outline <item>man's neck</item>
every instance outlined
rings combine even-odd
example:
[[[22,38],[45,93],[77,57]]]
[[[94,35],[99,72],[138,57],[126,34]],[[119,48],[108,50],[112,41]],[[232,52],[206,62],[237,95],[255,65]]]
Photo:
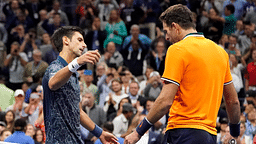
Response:
[[[114,93],[119,96],[120,94],[121,96],[121,91],[116,92]]]
[[[60,56],[68,63],[70,63],[72,61],[77,57],[70,52],[65,51],[67,50],[62,50],[59,55]]]
[[[187,35],[191,33],[197,33],[197,31],[195,29],[191,28],[192,29],[184,30],[182,29],[179,36],[180,36],[180,40],[181,40]]]

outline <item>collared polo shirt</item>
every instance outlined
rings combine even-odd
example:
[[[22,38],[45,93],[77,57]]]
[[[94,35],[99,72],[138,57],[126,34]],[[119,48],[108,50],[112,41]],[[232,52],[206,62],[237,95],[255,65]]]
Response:
[[[83,143],[81,138],[80,125],[80,111],[79,107],[80,97],[80,88],[78,78],[78,72],[73,73],[69,79],[66,84],[65,84],[57,90],[53,91],[49,89],[49,85],[48,85],[50,78],[56,74],[60,70],[67,66],[68,64],[62,57],[58,56],[57,60],[53,61],[47,69],[43,78],[42,84],[44,91],[43,108],[44,114],[44,118],[46,133],[46,143],[74,143],[78,144]]]
[[[192,128],[204,130],[212,134],[217,135],[216,126],[216,120],[222,97],[224,84],[225,85],[232,83],[232,77],[230,72],[228,55],[225,50],[212,41],[205,38],[202,33],[191,33],[182,40],[172,45],[168,49],[165,64],[165,69],[162,78],[162,80],[175,84],[179,87],[174,99],[173,103],[169,111],[169,118],[167,128],[166,130],[180,128]]]

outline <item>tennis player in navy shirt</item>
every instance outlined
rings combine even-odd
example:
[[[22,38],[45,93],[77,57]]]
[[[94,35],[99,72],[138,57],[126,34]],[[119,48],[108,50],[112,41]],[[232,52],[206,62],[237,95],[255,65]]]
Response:
[[[104,143],[110,142],[117,143],[117,139],[114,135],[104,131],[92,121],[82,109],[80,103],[80,89],[79,85],[77,69],[81,66],[87,63],[95,64],[99,61],[100,55],[97,50],[93,51],[89,51],[83,54],[84,49],[86,48],[86,44],[84,42],[84,34],[82,30],[78,27],[72,26],[65,26],[56,30],[52,36],[52,42],[59,52],[60,52],[58,58],[50,64],[45,73],[42,83],[44,91],[44,99],[43,103],[44,119],[46,131],[46,144],[62,143],[69,144],[67,143],[78,144],[82,144],[83,142],[81,138],[80,123],[87,129],[97,137]]]

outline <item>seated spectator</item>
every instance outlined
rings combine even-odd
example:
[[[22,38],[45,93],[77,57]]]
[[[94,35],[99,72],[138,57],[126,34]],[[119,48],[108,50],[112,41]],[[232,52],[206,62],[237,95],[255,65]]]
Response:
[[[99,12],[98,16],[99,16],[101,23],[101,30],[105,30],[106,24],[107,24],[109,19],[110,13],[113,9],[117,9],[119,8],[118,4],[116,5],[112,3],[111,2],[110,4],[111,0],[101,0],[102,3],[98,3],[101,1],[99,0],[95,2],[98,2],[94,5],[98,7],[97,8]]]
[[[247,116],[247,121],[245,123],[245,127],[247,127],[247,128],[244,133],[249,136],[252,141],[253,137],[254,133],[255,135],[256,129],[256,114],[255,110],[253,110],[249,112]]]
[[[252,140],[249,136],[245,134],[246,128],[245,122],[241,122],[240,127],[240,135],[238,137],[241,141],[241,143],[247,144],[251,144],[254,142]]]
[[[42,130],[38,128],[35,130],[35,134],[33,138],[35,142],[35,144],[44,144],[44,135]]]
[[[32,139],[34,137],[35,133],[35,129],[33,125],[29,124],[28,123],[25,129],[25,135],[30,136]]]
[[[42,42],[39,47],[39,48],[42,53],[42,58],[44,58],[46,54],[46,52],[51,51],[53,48],[51,42],[50,35],[48,33],[44,33],[40,36],[42,37]]]
[[[102,61],[106,63],[108,66],[113,65],[115,65],[115,67],[119,67],[123,65],[123,58],[119,51],[116,50],[116,46],[114,42],[110,41],[112,42],[110,42],[107,44],[105,52],[100,59],[99,62],[103,62]]]
[[[4,129],[4,130],[0,132],[0,141],[4,141],[8,136],[12,135],[12,132],[10,130],[6,129]]]
[[[119,101],[118,110],[115,112],[114,112],[107,116],[107,121],[113,121],[114,118],[122,114],[123,108],[124,107],[122,107],[124,103],[131,103],[131,101],[129,97],[124,97],[126,98],[121,99],[120,103]]]
[[[23,82],[22,73],[24,72],[24,68],[28,61],[27,55],[23,52],[20,52],[20,46],[18,42],[13,42],[11,46],[11,53],[7,55],[7,56],[4,62],[4,66],[9,68],[9,82],[7,86],[13,90],[20,89]]]
[[[31,78],[35,75],[36,75],[42,78],[48,66],[48,64],[44,61],[42,59],[42,53],[39,49],[35,49],[34,51],[33,49],[33,61],[29,62],[25,67],[23,78],[24,81],[27,81],[31,83],[33,82],[33,78]]]
[[[34,140],[29,136],[26,136],[24,132],[25,128],[27,124],[25,120],[21,119],[17,119],[16,121],[15,119],[14,128],[15,132],[4,140],[4,142],[18,143],[25,144],[34,144]]]
[[[111,88],[112,92],[109,92],[109,93],[105,100],[104,111],[108,113],[106,114],[109,115],[113,112],[116,112],[118,108],[118,103],[119,105],[120,100],[126,97],[128,97],[128,95],[121,92],[122,88],[120,80],[116,79],[115,79],[113,80],[112,80],[111,84]]]
[[[78,19],[77,25],[83,29],[85,29],[87,32],[91,27],[91,25],[93,21],[94,17],[98,15],[96,7],[95,8],[92,2],[92,0],[80,0],[80,1],[77,6],[75,11],[77,19]]]
[[[159,73],[156,71],[152,72],[151,72],[149,81],[148,82],[144,90],[144,93],[145,97],[152,97],[156,99],[160,93],[162,88],[162,85]]]
[[[126,27],[124,23],[120,17],[117,10],[111,10],[108,22],[106,25],[105,29],[107,33],[107,38],[105,39],[103,47],[105,48],[107,44],[111,41],[113,41],[116,45],[117,52],[118,51],[120,51],[123,40],[127,35],[127,31]]]
[[[122,93],[128,94],[129,92],[129,85],[132,80],[134,80],[134,78],[132,74],[131,73],[128,68],[124,67],[122,67],[122,71],[119,73],[120,77],[120,80],[122,84]]]
[[[105,111],[102,108],[95,104],[95,97],[92,92],[88,91],[82,96],[82,108],[92,120],[95,124],[99,125],[103,125],[106,121],[107,119]],[[85,142],[86,144],[90,144],[94,142],[97,138],[93,136],[94,135],[90,133],[86,139]]]
[[[3,111],[5,111],[6,108],[14,103],[14,96],[13,98],[14,91],[8,88],[5,84],[6,80],[5,82],[5,77],[1,75],[0,76],[0,94],[1,98],[0,107],[2,110]]]
[[[36,93],[31,93],[30,95],[29,102],[28,106],[24,109],[24,111],[21,116],[24,118],[26,118],[28,120],[28,124],[34,125],[34,124],[38,118],[40,113],[42,113],[43,109],[43,105],[40,102],[40,98],[38,94]]]
[[[30,61],[34,60],[33,59],[33,50],[38,49],[38,48],[40,44],[40,40],[38,39],[37,39],[36,35],[36,31],[33,27],[33,29],[30,29],[28,33],[25,35],[24,40],[21,45],[20,48],[20,52],[25,52],[27,54],[29,62]]]
[[[236,23],[235,29],[236,27],[236,29],[234,33],[237,37],[244,34],[244,28],[243,21],[241,20],[237,20]]]
[[[244,27],[244,35],[242,35],[238,36],[238,42],[240,46],[239,47],[242,55],[245,54],[245,50],[250,46],[252,42],[251,41],[251,37],[253,36],[254,30],[254,26],[251,26],[253,25],[249,22],[245,22],[243,23]]]
[[[12,105],[8,107],[7,107],[5,111],[7,112],[11,110],[15,113],[15,117],[16,119],[21,118],[22,111],[24,111],[24,110],[27,106],[27,105],[24,101],[25,97],[25,93],[20,89],[17,89],[14,93],[15,103]]]
[[[217,144],[220,144],[221,142],[224,138],[226,134],[226,129],[228,126],[228,119],[226,118],[224,118],[220,120],[220,130],[217,134],[217,138],[216,136],[217,140]]]
[[[58,0],[54,0],[53,2],[52,9],[48,14],[48,18],[49,16],[51,23],[53,19],[53,24],[55,20],[54,19],[54,14],[55,16],[57,12],[58,13],[60,17],[60,23],[66,26],[70,25],[69,24],[69,21],[66,13],[60,9],[61,5],[60,7],[60,2]],[[50,34],[52,34],[51,32]]]
[[[103,31],[100,29],[101,21],[99,17],[95,17],[93,20],[92,25],[92,30],[87,33],[84,40],[85,40],[85,42],[87,46],[88,50],[94,50],[98,49],[101,54],[105,53],[104,52],[103,44],[105,39],[106,39],[106,35],[105,31]]]
[[[241,56],[241,52],[239,46],[239,44],[237,42],[237,36],[236,36],[233,34],[229,36],[229,42],[228,47],[229,48],[225,49],[228,54],[235,54],[235,55],[240,57]]]
[[[45,9],[43,9],[39,11],[40,20],[38,24],[37,25],[36,29],[37,37],[40,38],[41,38],[41,37],[45,32],[46,34],[46,30],[44,29],[43,29],[42,25],[45,20],[48,19],[47,12]]]
[[[253,49],[252,52],[252,56],[253,62],[249,63],[247,66],[247,73],[245,75],[245,80],[246,78],[245,85],[245,90],[247,94],[251,97],[254,97],[255,99],[256,95],[256,86],[255,88],[256,84],[256,49]]]
[[[147,84],[150,77],[151,72],[155,71],[154,70],[151,66],[147,65],[146,71],[144,75],[142,76],[144,77],[142,81],[141,81],[139,85],[140,85],[139,94],[143,95],[144,97],[144,90]]]
[[[246,62],[247,64],[253,61],[252,56],[252,50],[255,49],[256,49],[256,34],[254,34],[251,38],[251,45],[247,48],[246,48],[244,53],[243,58]]]
[[[132,81],[129,85],[129,94],[128,94],[130,99],[133,106],[133,107],[137,108],[139,106],[145,106],[146,100],[146,98],[145,98],[139,94],[139,86],[138,82],[134,81]]]
[[[93,74],[91,70],[84,70],[84,72],[81,77],[83,85],[84,90],[83,93],[90,91],[93,95],[94,96],[96,96],[96,94],[98,91],[98,87],[92,83],[93,79]]]
[[[133,75],[137,77],[137,76],[141,76],[143,73],[143,67],[145,58],[148,52],[148,48],[147,50],[139,39],[137,36],[137,38],[133,37],[130,43],[123,49],[122,49],[121,53],[124,59],[124,64],[130,71]]]
[[[6,112],[5,116],[5,120],[6,128],[12,132],[13,132],[14,128],[15,114],[12,110],[10,110]]]
[[[148,64],[154,69],[160,73],[160,75],[162,75],[164,71],[165,65],[165,60],[166,54],[165,43],[162,41],[158,41],[156,46],[155,50],[152,50],[149,57],[148,58]]]
[[[113,123],[109,121],[107,122],[105,122],[102,127],[104,131],[106,131],[110,133],[113,133],[114,127]],[[120,137],[116,137],[118,138],[118,142],[121,144],[125,143],[124,142],[124,139]],[[99,139],[93,144],[102,144],[100,140]]]
[[[223,49],[227,49],[229,44],[229,36],[225,34],[223,34],[218,43],[220,44],[217,44],[223,48]]]
[[[51,36],[54,32],[54,31],[62,26],[64,26],[66,25],[61,22],[61,17],[60,13],[54,13],[53,16],[53,22],[51,23],[49,23],[49,19],[44,20],[43,24],[42,25],[43,29],[45,29],[47,33],[49,33]]]
[[[113,122],[114,126],[113,134],[117,136],[118,137],[123,137],[123,138],[127,135],[126,133],[128,129],[129,121],[132,117],[134,113],[135,108],[133,108],[132,104],[128,103],[124,103],[122,107],[123,107],[122,112],[122,114],[114,118]]]
[[[108,66],[107,65],[105,62],[100,62],[98,63],[97,63],[94,77],[93,84],[95,84],[96,85],[98,81],[101,77],[102,76],[105,74]]]

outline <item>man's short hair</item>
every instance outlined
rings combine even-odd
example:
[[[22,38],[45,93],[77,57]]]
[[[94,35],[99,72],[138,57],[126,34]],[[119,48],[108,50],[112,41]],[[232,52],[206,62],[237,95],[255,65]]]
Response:
[[[111,133],[113,132],[114,128],[114,126],[112,122],[110,121],[108,121],[104,123],[102,127],[104,128]]]
[[[226,5],[226,9],[230,11],[232,15],[235,11],[235,8],[233,4],[228,4],[230,5]]]
[[[59,52],[61,52],[63,48],[63,42],[62,38],[65,36],[66,36],[70,39],[72,39],[72,38],[74,34],[74,32],[79,32],[84,38],[84,32],[80,27],[74,26],[64,26],[62,27],[61,27],[55,31],[51,38],[51,40],[53,44]]]
[[[17,131],[24,131],[27,124],[25,120],[20,118],[20,119],[15,120],[14,125],[14,130]]]
[[[195,29],[195,23],[193,21],[193,15],[191,11],[185,6],[181,4],[177,4],[170,7],[161,14],[159,20],[167,24],[168,27],[171,27],[173,22],[174,22],[180,25],[181,27],[182,28],[186,30],[191,28]]]

